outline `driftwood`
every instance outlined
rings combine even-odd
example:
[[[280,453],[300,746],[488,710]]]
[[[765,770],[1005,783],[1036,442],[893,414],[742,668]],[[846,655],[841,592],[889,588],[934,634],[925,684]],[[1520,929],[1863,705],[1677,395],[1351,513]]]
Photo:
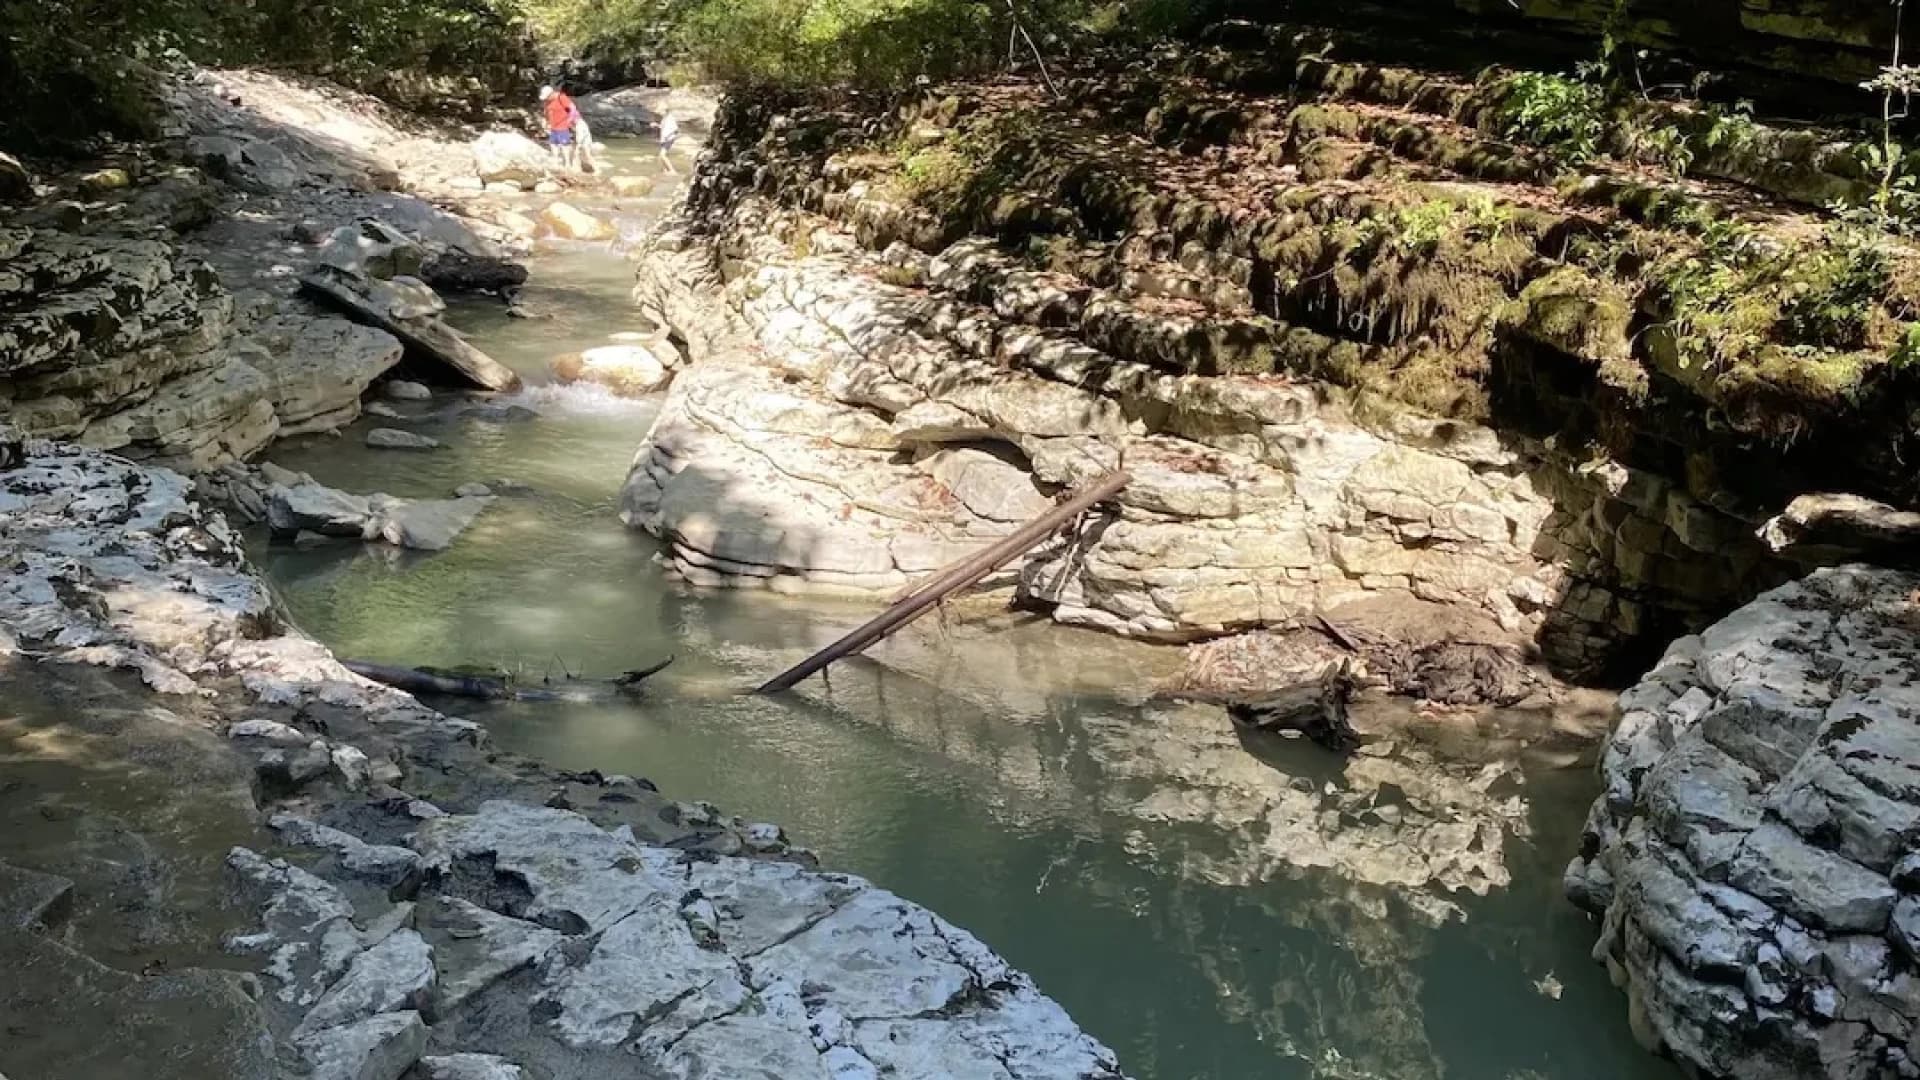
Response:
[[[300,287],[316,299],[340,311],[354,321],[391,333],[410,351],[448,367],[475,386],[490,391],[514,390],[521,384],[517,374],[472,345],[437,318],[397,319],[356,287],[355,275],[324,265],[300,278]]]
[[[1344,660],[1319,679],[1252,700],[1228,705],[1229,715],[1235,723],[1265,731],[1295,730],[1327,749],[1343,752],[1353,749],[1361,740],[1347,718],[1347,706],[1355,689],[1355,680]]]
[[[567,679],[557,684],[547,680],[537,686],[521,686],[506,679],[354,661],[342,661],[345,667],[364,678],[416,694],[464,697],[485,700],[584,702],[608,699],[616,695],[638,693],[642,681],[670,665],[674,658],[670,656],[659,663],[606,680]]]
[[[904,627],[948,595],[977,583],[1006,563],[1030,550],[1086,510],[1121,491],[1132,478],[1123,470],[1107,474],[1072,497],[1042,513],[1011,534],[933,575],[870,621],[757,688],[756,693],[765,694],[786,690],[841,658],[858,653]]]

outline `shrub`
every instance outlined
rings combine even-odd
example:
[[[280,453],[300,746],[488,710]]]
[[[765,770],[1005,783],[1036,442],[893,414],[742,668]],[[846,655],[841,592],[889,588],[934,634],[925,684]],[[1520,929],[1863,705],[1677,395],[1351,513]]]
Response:
[[[1502,136],[1527,141],[1547,149],[1574,164],[1591,158],[1599,152],[1606,125],[1606,93],[1600,86],[1581,80],[1540,72],[1524,72],[1508,77],[1503,84],[1498,114],[1498,125]]]

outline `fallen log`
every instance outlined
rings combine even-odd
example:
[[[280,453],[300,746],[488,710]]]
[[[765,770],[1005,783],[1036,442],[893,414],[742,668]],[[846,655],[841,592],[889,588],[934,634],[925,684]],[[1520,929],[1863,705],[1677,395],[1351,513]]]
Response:
[[[547,680],[538,686],[521,686],[507,679],[348,660],[342,662],[347,669],[362,677],[415,694],[461,697],[495,701],[590,702],[639,693],[642,681],[671,665],[674,658],[670,657],[649,667],[626,672],[609,680],[567,680],[557,685]]]
[[[875,618],[757,688],[756,693],[765,694],[787,690],[841,658],[859,653],[905,626],[948,595],[978,582],[1006,563],[1030,550],[1087,509],[1121,491],[1132,478],[1124,471],[1114,471],[980,552],[961,560],[922,583]]]
[[[1229,716],[1237,724],[1265,731],[1298,731],[1319,745],[1337,752],[1349,751],[1359,744],[1359,736],[1348,720],[1347,707],[1355,688],[1355,681],[1346,662],[1342,661],[1316,680],[1248,701],[1228,705]]]
[[[354,321],[392,334],[411,352],[451,369],[472,385],[492,392],[519,388],[518,375],[471,344],[438,318],[399,319],[367,295],[366,286],[352,273],[324,264],[300,278],[301,289],[326,305],[335,308]]]

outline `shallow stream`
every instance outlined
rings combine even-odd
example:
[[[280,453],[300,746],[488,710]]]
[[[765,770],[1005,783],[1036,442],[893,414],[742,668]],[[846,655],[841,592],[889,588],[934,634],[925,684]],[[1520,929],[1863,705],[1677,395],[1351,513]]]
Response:
[[[675,655],[641,701],[621,705],[436,703],[487,723],[501,745],[568,767],[647,776],[670,796],[781,824],[828,867],[860,873],[972,930],[1053,995],[1140,1080],[1369,1077],[1384,1080],[1669,1080],[1678,1073],[1640,1051],[1627,1030],[1625,998],[1587,956],[1596,929],[1560,896],[1559,876],[1596,788],[1589,769],[1593,718],[1472,712],[1424,718],[1393,702],[1360,709],[1368,747],[1345,762],[1302,742],[1236,734],[1221,709],[1158,701],[1153,687],[1179,664],[1177,654],[1015,617],[963,610],[944,623],[930,618],[880,649],[778,700],[739,694],[870,615],[876,605],[685,589],[667,580],[651,540],[620,525],[614,498],[657,405],[547,384],[545,361],[635,328],[628,265],[612,250],[573,248],[536,255],[524,302],[543,319],[508,319],[496,305],[461,306],[455,321],[532,385],[513,399],[536,417],[448,416],[445,399],[417,408],[425,420],[366,420],[343,434],[279,444],[271,458],[347,490],[439,497],[470,481],[517,484],[448,552],[424,556],[349,545],[304,551],[256,540],[256,553],[301,625],[344,657],[409,665],[502,667],[529,679],[566,672],[602,676]],[[443,440],[431,454],[366,449],[365,429],[404,426]],[[644,149],[614,152],[631,169]]]

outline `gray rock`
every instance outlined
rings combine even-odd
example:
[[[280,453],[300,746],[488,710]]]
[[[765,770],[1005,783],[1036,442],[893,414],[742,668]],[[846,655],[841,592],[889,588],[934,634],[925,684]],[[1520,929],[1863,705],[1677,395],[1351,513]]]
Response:
[[[1813,925],[1836,931],[1884,932],[1898,894],[1886,879],[1834,854],[1814,847],[1784,826],[1768,823],[1752,832],[1729,870],[1730,883]]]
[[[290,191],[301,182],[301,172],[288,156],[270,143],[244,135],[230,133],[219,135],[198,135],[188,141],[187,151],[190,158],[214,175],[245,190],[261,194],[278,194]]]
[[[432,390],[424,384],[400,379],[388,380],[384,387],[384,394],[393,400],[404,401],[422,401],[431,400]]]
[[[525,1072],[518,1066],[503,1058],[491,1055],[471,1053],[461,1053],[443,1056],[428,1056],[420,1059],[418,1067],[422,1080],[524,1080]]]
[[[429,450],[438,448],[441,443],[430,437],[391,428],[376,428],[368,431],[365,442],[367,446],[380,449]]]
[[[22,202],[31,200],[34,195],[34,184],[32,176],[17,159],[6,153],[0,151],[0,202]]]
[[[471,496],[447,500],[393,500],[378,504],[368,527],[368,534],[398,546],[417,550],[438,551],[447,549],[494,501],[491,496]]]
[[[416,931],[401,929],[356,956],[343,977],[322,996],[302,1021],[294,1036],[297,1040],[385,1013],[422,1008],[427,1002],[436,975],[430,948]]]
[[[296,1041],[310,1065],[312,1080],[398,1080],[419,1060],[427,1045],[427,1028],[418,1012],[407,1011],[382,1014],[338,1027],[308,1033]]]
[[[435,998],[437,1011],[444,1016],[500,979],[537,962],[565,939],[562,934],[530,922],[493,913],[461,899],[443,899],[426,929],[436,939],[435,956],[440,974]]]
[[[391,889],[411,879],[419,869],[419,857],[409,849],[387,845],[369,844],[350,834],[289,814],[271,815],[268,823],[287,844],[317,848],[331,852],[345,872]]]
[[[1805,1075],[1808,1061],[1833,1062],[1825,1075],[1865,1078],[1884,1062],[1868,1033],[1920,1030],[1920,980],[1892,977],[1894,951],[1907,958],[1920,946],[1920,909],[1897,889],[1920,884],[1920,862],[1907,849],[1920,828],[1920,791],[1910,762],[1920,747],[1920,698],[1905,656],[1911,595],[1920,578],[1891,570],[1846,567],[1824,570],[1769,592],[1685,642],[1622,700],[1623,716],[1601,760],[1606,794],[1595,803],[1586,830],[1594,846],[1580,880],[1604,871],[1619,883],[1611,896],[1579,887],[1570,871],[1570,894],[1604,916],[1597,953],[1629,985],[1634,1010],[1675,1055],[1703,1073],[1782,1080]]]
[[[266,500],[267,520],[270,528],[278,534],[292,534],[303,530],[327,536],[360,538],[366,534],[372,511],[366,498],[350,494],[308,481],[289,487],[277,484],[268,491]]]
[[[0,930],[24,930],[57,922],[60,912],[70,904],[74,882],[69,879],[24,868],[0,861]]]
[[[494,491],[485,484],[476,482],[471,482],[458,486],[454,492],[455,496],[461,498],[483,498],[492,496]]]
[[[418,275],[427,257],[426,250],[399,230],[377,219],[363,218],[356,223],[333,230],[318,257],[320,262],[353,273],[381,279]]]

